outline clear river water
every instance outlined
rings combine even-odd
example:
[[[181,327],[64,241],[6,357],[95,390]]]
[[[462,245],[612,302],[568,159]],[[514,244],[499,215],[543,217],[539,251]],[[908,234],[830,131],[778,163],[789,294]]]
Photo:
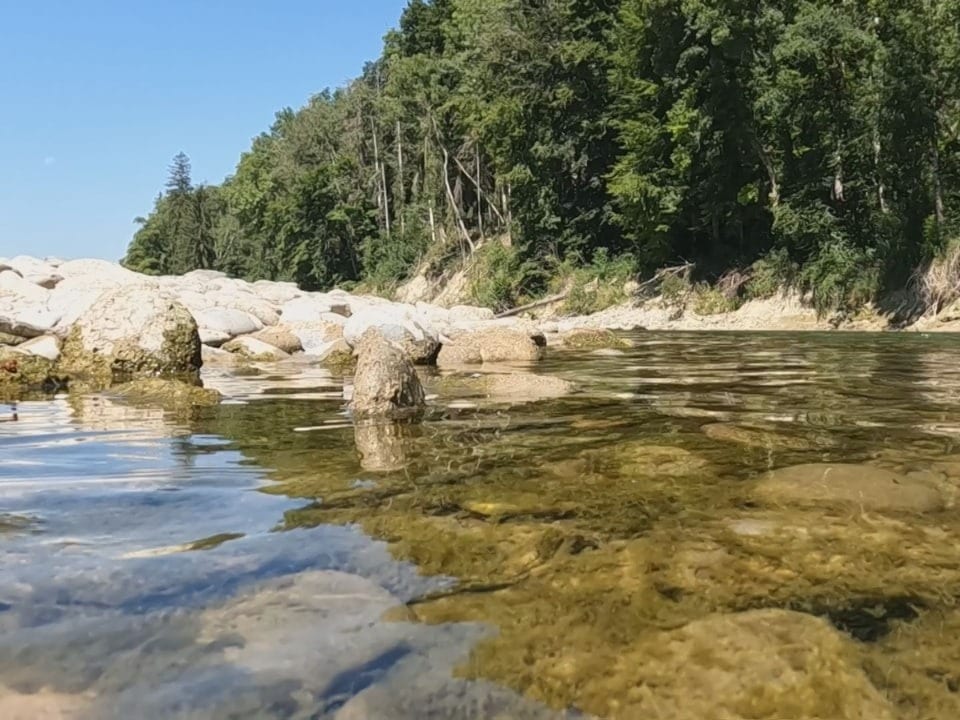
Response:
[[[626,350],[556,351],[531,371],[574,381],[576,392],[552,399],[518,389],[478,393],[468,378],[425,374],[431,408],[421,425],[353,427],[342,400],[345,378],[299,361],[236,371],[206,368],[204,381],[226,397],[220,407],[170,413],[102,393],[0,405],[0,719],[299,718],[864,718],[951,719],[960,717],[960,343],[952,337],[911,334],[649,334],[632,335],[635,346]]]

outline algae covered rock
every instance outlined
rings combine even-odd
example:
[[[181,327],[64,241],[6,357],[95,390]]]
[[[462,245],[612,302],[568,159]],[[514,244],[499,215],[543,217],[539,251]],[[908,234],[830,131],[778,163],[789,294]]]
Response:
[[[106,292],[78,318],[63,345],[60,368],[69,375],[82,377],[94,385],[108,386],[114,382],[140,377],[197,377],[201,364],[201,345],[196,321],[186,307],[158,287],[149,285],[126,285]]]
[[[769,472],[760,479],[754,491],[758,498],[768,503],[804,505],[847,505],[877,511],[929,512],[944,508],[944,500],[938,489],[922,479],[899,474],[890,470],[863,464],[839,464],[805,464],[783,468]]]
[[[423,410],[425,403],[425,394],[412,362],[399,348],[383,340],[375,330],[367,331],[357,346],[358,359],[354,382],[353,396],[350,407],[357,419],[371,418],[409,419],[418,416]]]
[[[57,371],[53,362],[45,357],[20,353],[10,348],[0,347],[0,398],[9,399],[17,399],[29,393],[51,393],[66,386],[66,382]]]
[[[724,615],[711,615],[674,630],[644,638],[624,661],[637,661],[635,688],[628,701],[633,714],[624,708],[623,717],[643,717],[648,720],[715,719],[769,719],[894,720],[893,707],[871,682],[860,666],[851,643],[824,620],[798,612],[770,609]]]
[[[573,330],[563,335],[560,339],[564,347],[572,349],[592,350],[603,349],[627,349],[633,347],[634,343],[610,330],[582,328]]]
[[[504,327],[492,327],[483,329],[458,333],[444,343],[437,358],[437,365],[450,366],[514,361],[527,362],[540,360],[543,356],[543,345],[528,333],[521,330]]]
[[[182,412],[202,407],[211,407],[219,404],[221,396],[218,391],[178,380],[154,378],[143,378],[115,386],[109,392],[110,396],[123,399],[133,405],[147,405],[160,407],[169,411]]]

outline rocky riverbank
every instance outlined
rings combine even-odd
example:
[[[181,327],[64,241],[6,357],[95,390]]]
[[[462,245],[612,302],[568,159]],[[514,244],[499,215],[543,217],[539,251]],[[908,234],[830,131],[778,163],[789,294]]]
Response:
[[[704,316],[673,306],[659,298],[615,307],[590,316],[557,318],[546,316],[496,318],[490,309],[468,305],[443,306],[423,302],[403,303],[345,291],[305,292],[292,283],[267,281],[247,282],[212,271],[195,271],[182,276],[154,277],[138,274],[112,262],[89,259],[65,261],[20,256],[0,261],[0,390],[6,397],[29,390],[50,392],[68,386],[96,389],[144,377],[172,377],[195,382],[202,364],[229,365],[301,357],[343,368],[354,363],[355,348],[366,331],[373,328],[417,364],[457,366],[507,362],[534,362],[542,357],[547,346],[590,348],[616,346],[619,340],[605,331],[647,329],[704,330],[820,330],[836,327],[794,296],[747,303],[735,312]],[[889,318],[870,313],[843,323],[843,328],[877,330],[890,326]],[[958,323],[948,309],[937,318],[924,318],[910,327],[921,330],[951,330]]]

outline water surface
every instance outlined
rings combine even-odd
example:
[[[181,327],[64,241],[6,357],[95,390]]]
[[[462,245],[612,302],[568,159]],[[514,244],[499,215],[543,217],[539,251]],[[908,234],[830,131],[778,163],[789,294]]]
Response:
[[[896,718],[960,718],[960,613],[960,525],[953,497],[960,486],[960,368],[953,338],[912,335],[664,334],[635,335],[636,347],[622,352],[555,352],[534,371],[575,381],[577,393],[536,402],[520,393],[488,397],[468,378],[426,377],[432,409],[421,426],[353,427],[342,406],[343,378],[301,363],[263,367],[254,374],[209,370],[205,381],[228,396],[222,407],[173,416],[98,395],[19,404],[17,422],[0,422],[0,717],[127,718],[687,717],[708,715],[681,683],[709,686],[711,677],[678,679],[657,652],[700,623],[759,609],[785,609],[824,619],[836,639],[836,688],[824,687],[795,707],[714,708],[717,717],[867,717],[871,702],[883,703]],[[935,487],[944,505],[930,511],[799,501],[771,502],[757,493],[765,472],[809,463],[842,463]],[[749,648],[725,655],[719,639],[707,666],[750,674]]]

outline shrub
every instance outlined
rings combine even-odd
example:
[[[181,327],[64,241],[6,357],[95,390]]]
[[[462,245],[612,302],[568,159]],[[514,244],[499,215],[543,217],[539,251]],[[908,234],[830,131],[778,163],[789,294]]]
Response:
[[[738,304],[735,298],[728,297],[718,288],[702,282],[693,289],[693,311],[700,316],[712,315],[730,312],[737,309]]]
[[[611,258],[605,247],[596,251],[590,264],[576,268],[573,260],[569,260],[560,265],[559,272],[553,283],[554,288],[569,287],[568,295],[563,306],[563,313],[581,315],[600,311],[623,302],[626,298],[623,288],[625,283],[636,274],[636,260],[630,255],[623,255]]]
[[[754,263],[751,267],[751,277],[745,288],[747,297],[751,299],[763,299],[772,297],[784,289],[796,284],[798,269],[796,263],[792,262],[785,248],[772,251]]]
[[[880,268],[872,250],[853,247],[846,240],[834,239],[822,246],[814,259],[801,270],[801,279],[804,286],[811,291],[815,309],[821,317],[835,310],[845,314],[854,312],[875,297],[880,283]]]

